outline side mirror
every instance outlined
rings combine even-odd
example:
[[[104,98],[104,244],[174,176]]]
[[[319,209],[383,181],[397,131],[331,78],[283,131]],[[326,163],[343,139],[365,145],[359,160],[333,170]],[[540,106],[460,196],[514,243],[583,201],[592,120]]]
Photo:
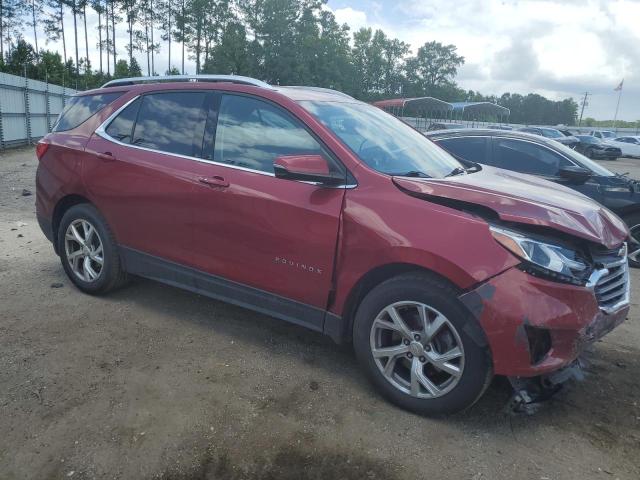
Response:
[[[588,169],[576,166],[566,166],[559,169],[558,175],[562,178],[569,180],[576,183],[584,183],[592,176],[592,172]]]
[[[330,171],[329,165],[326,159],[320,155],[289,155],[277,157],[274,162],[274,170],[276,178],[301,181],[313,182],[328,186],[334,186],[342,184],[345,182],[344,176]]]

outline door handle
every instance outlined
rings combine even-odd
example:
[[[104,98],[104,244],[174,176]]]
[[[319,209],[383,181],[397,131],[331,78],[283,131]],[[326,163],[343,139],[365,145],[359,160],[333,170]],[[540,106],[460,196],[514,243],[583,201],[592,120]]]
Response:
[[[116,159],[114,155],[110,152],[104,152],[102,153],[96,153],[96,156],[100,159],[104,161],[115,161]]]
[[[201,177],[198,179],[200,183],[202,183],[212,187],[228,187],[230,183],[221,176],[216,175],[211,177]]]

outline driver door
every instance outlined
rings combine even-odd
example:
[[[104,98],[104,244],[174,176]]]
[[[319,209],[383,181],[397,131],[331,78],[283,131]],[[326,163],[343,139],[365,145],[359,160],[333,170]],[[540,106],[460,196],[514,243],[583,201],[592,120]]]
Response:
[[[279,106],[261,99],[245,95],[222,94],[217,109],[209,118],[215,120],[215,143],[209,152],[203,152],[203,157],[211,160],[197,164],[199,181],[194,217],[194,233],[193,252],[199,270],[229,280],[229,288],[239,289],[247,302],[263,304],[266,312],[279,302],[279,310],[289,307],[303,309],[291,315],[293,321],[317,329],[320,312],[324,315],[331,289],[334,261],[342,203],[346,188],[328,188],[310,183],[275,178],[273,161],[281,155],[321,155],[336,169],[347,172],[300,122]]]

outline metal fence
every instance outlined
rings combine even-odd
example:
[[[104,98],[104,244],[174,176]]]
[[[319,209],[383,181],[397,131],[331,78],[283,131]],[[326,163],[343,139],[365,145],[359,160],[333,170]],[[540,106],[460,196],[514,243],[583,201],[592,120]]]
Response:
[[[0,150],[16,146],[32,144],[50,131],[58,115],[63,109],[67,99],[74,94],[75,90],[23,77],[0,73]]]

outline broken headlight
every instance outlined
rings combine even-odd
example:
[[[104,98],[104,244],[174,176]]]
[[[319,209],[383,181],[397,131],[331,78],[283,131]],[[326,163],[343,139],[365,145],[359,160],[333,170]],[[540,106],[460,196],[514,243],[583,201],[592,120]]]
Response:
[[[537,275],[548,277],[555,280],[578,285],[585,285],[590,269],[588,265],[580,256],[578,252],[564,246],[546,241],[535,239],[515,231],[491,225],[490,230],[495,240],[516,256],[524,260],[525,271]]]

